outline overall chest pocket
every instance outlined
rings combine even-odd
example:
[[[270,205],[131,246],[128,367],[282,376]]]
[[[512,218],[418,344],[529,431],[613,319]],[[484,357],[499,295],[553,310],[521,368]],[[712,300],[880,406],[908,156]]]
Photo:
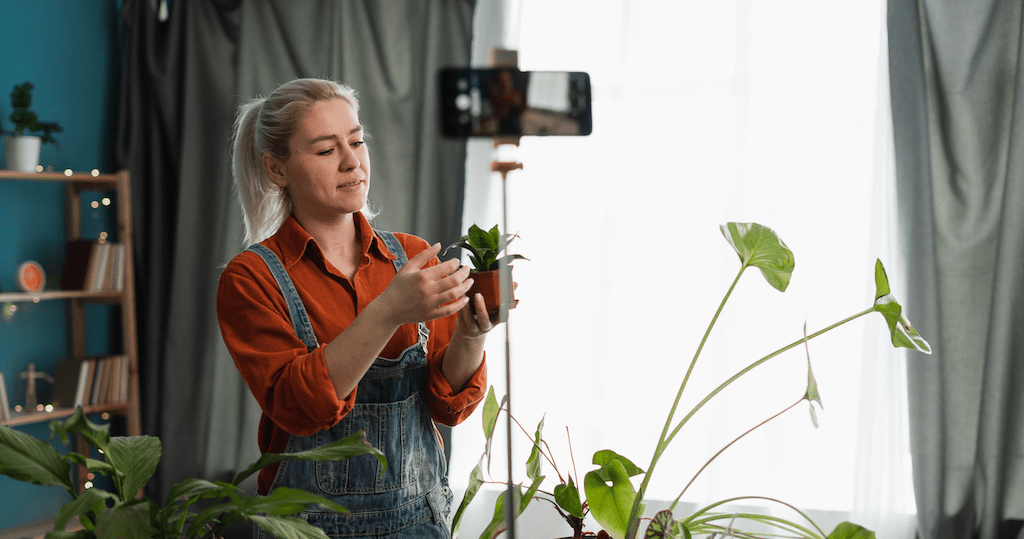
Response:
[[[363,455],[341,461],[324,461],[316,463],[317,487],[326,494],[335,495],[383,492],[406,488],[416,479],[403,471],[416,436],[412,435],[418,426],[418,392],[400,402],[357,404],[340,422],[330,429],[317,433],[317,445],[321,446],[362,430],[366,433],[366,441],[384,453],[388,464],[385,471],[377,459],[370,455]]]

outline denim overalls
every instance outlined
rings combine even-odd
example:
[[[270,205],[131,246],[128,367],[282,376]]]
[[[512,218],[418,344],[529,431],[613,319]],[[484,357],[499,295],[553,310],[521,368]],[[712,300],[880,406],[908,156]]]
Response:
[[[307,437],[291,435],[285,452],[302,451],[327,444],[360,430],[365,431],[367,441],[387,455],[387,468],[382,475],[379,460],[368,454],[347,460],[322,462],[297,460],[282,461],[271,488],[284,486],[311,491],[339,503],[351,511],[349,515],[334,513],[314,506],[298,515],[331,537],[352,537],[384,539],[415,538],[450,539],[450,517],[453,495],[448,487],[446,462],[425,399],[427,368],[426,354],[428,331],[423,322],[418,325],[419,342],[401,353],[398,359],[377,358],[358,384],[354,408],[334,426]],[[264,246],[257,244],[248,248],[264,259],[283,293],[296,334],[311,351],[319,346],[302,303],[289,276],[277,256]],[[393,262],[397,272],[407,261],[407,255],[395,236],[389,232],[375,231],[397,258]],[[273,537],[254,527],[254,537],[261,539]]]

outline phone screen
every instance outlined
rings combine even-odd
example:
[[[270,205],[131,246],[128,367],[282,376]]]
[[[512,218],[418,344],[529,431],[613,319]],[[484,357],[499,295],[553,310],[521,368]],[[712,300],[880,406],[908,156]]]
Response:
[[[585,136],[591,134],[592,126],[590,80],[586,72],[524,71],[505,68],[486,69],[444,69],[440,74],[442,127],[445,135],[451,137],[538,136]]]

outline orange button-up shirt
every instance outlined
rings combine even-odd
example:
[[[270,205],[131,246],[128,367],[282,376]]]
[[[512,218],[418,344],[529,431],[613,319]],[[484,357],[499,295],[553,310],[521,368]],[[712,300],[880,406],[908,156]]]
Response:
[[[262,453],[284,453],[290,434],[306,436],[335,425],[355,404],[356,389],[343,399],[338,399],[328,373],[322,346],[310,352],[294,332],[283,295],[264,261],[256,253],[244,252],[236,256],[221,274],[217,296],[217,310],[222,336],[241,375],[263,411],[257,440]],[[396,274],[392,261],[396,258],[373,232],[363,214],[354,213],[362,247],[361,262],[352,281],[328,263],[316,242],[291,215],[273,237],[261,242],[280,258],[294,283],[321,346],[333,341],[371,301],[382,293]],[[461,391],[455,393],[440,367],[456,324],[456,315],[429,321],[427,401],[433,420],[452,427],[467,418],[486,394],[486,369],[483,363]],[[394,359],[419,340],[416,324],[405,324],[395,333],[380,355]],[[410,259],[429,246],[424,240],[408,234],[395,234]],[[264,467],[258,479],[258,491],[267,494],[279,466]],[[430,266],[440,263],[436,258],[426,265]]]

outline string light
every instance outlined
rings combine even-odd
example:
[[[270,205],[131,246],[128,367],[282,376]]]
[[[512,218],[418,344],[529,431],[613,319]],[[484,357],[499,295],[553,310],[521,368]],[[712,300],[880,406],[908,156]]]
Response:
[[[91,171],[91,175],[94,177],[98,177],[99,173],[98,169],[94,169]]]
[[[108,197],[104,197],[102,200],[102,204],[105,206],[109,206],[111,203],[111,199]]]
[[[65,176],[69,177],[73,175],[73,171],[70,169],[65,169],[64,174]]]

